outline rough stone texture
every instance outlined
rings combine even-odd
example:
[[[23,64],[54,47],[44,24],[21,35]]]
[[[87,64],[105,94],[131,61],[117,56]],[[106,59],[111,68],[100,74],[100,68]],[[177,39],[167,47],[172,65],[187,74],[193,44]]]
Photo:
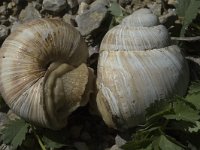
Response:
[[[80,32],[82,36],[84,36],[88,35],[93,32],[93,31],[98,29],[106,17],[107,16],[107,12],[108,12],[106,8],[104,7],[92,7],[91,9],[86,12],[82,14],[77,16],[76,18],[77,26],[78,24],[78,29]]]
[[[69,14],[65,14],[63,17],[63,21],[67,23],[72,25],[72,22],[73,16]]]
[[[119,147],[125,144],[127,141],[122,138],[118,135],[115,137],[115,142],[118,147]]]
[[[58,13],[64,10],[67,6],[66,0],[44,0],[43,3],[43,10],[51,11],[57,13]]]
[[[155,15],[160,16],[161,14],[162,5],[161,2],[154,2],[147,4],[148,7]]]
[[[92,3],[94,0],[78,0],[79,5],[81,2],[84,2],[88,4]]]
[[[80,15],[87,11],[89,7],[89,5],[87,3],[83,2],[81,2],[79,6],[79,8],[77,14]]]
[[[20,119],[20,117],[15,114],[12,110],[9,110],[7,114],[8,118],[11,120]]]
[[[19,20],[22,22],[31,21],[29,20],[41,18],[41,14],[39,13],[37,9],[35,9],[32,3],[29,3],[27,7],[23,10],[21,12],[19,15]]]
[[[97,7],[101,6],[101,5],[105,7],[106,5],[108,8],[109,4],[109,0],[95,0],[94,2],[90,4],[91,9],[92,8],[95,7],[93,8]]]
[[[6,26],[2,25],[0,25],[0,41],[6,40],[5,39],[8,35],[9,34],[9,30]]]
[[[67,4],[68,4],[70,8],[78,7],[78,5],[79,5],[77,0],[67,0]]]

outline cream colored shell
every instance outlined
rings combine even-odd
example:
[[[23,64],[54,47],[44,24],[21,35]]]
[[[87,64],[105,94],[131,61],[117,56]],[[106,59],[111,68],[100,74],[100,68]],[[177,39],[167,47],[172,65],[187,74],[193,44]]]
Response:
[[[67,122],[67,117],[76,109],[80,106],[85,105],[88,101],[86,97],[87,96],[88,80],[90,72],[85,63],[88,56],[88,51],[86,45],[78,32],[71,26],[57,19],[39,19],[24,24],[18,27],[5,41],[2,46],[0,53],[0,91],[4,99],[11,109],[13,109],[15,113],[26,120],[43,127],[54,129],[59,129],[65,126]]]
[[[121,24],[111,29],[104,37],[100,47],[100,53],[98,65],[97,84],[98,91],[97,98],[97,102],[98,108],[104,120],[108,126],[115,128],[129,128],[145,121],[145,110],[150,104],[156,100],[161,100],[176,94],[181,95],[185,95],[189,79],[189,73],[187,64],[179,48],[175,45],[170,45],[170,38],[167,29],[162,25],[158,25],[158,20],[156,16],[152,14],[150,10],[146,9],[140,9],[123,20]]]

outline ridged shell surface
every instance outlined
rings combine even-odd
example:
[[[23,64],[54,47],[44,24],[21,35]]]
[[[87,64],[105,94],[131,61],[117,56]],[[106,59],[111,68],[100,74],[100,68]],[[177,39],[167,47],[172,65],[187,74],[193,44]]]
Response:
[[[53,129],[59,129],[66,125],[67,121],[67,116],[79,106],[81,105],[85,105],[86,102],[82,100],[88,80],[88,70],[85,64],[88,54],[87,48],[79,33],[74,28],[60,20],[56,19],[38,19],[24,24],[20,26],[6,39],[1,48],[0,53],[0,91],[5,101],[14,111],[17,114],[26,120],[41,126]],[[72,92],[75,96],[73,97],[68,96],[68,91]]]
[[[144,21],[142,21],[143,17],[147,14],[154,18],[158,18],[147,9],[141,9],[124,19],[121,24],[108,31],[101,44],[98,66],[97,85],[98,90],[97,101],[98,108],[104,120],[108,126],[115,128],[127,128],[135,126],[144,121],[145,109],[156,100],[164,99],[176,94],[183,96],[186,92],[187,87],[189,80],[189,73],[187,64],[178,46],[174,45],[170,45],[170,38],[166,28],[162,25],[158,25],[158,20],[149,18],[149,26],[148,23],[148,18],[144,17]]]

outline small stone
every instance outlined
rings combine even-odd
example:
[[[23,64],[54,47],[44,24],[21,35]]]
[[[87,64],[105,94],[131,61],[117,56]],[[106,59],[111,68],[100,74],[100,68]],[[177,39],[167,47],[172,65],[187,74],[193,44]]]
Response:
[[[43,3],[43,9],[49,11],[53,12],[58,13],[64,10],[67,6],[66,0],[44,0]]]
[[[110,2],[107,0],[98,0],[94,1],[93,4],[92,2],[90,6],[91,8],[94,7],[99,7],[100,5],[105,7],[106,5],[108,7]]]
[[[178,3],[177,0],[168,0],[168,5],[173,5],[174,6]]]
[[[0,5],[0,15],[5,15],[6,13],[6,8],[7,10],[6,5],[2,5],[1,7]]]
[[[37,9],[34,8],[32,3],[29,3],[27,7],[23,10],[21,11],[19,15],[19,19],[21,22],[25,22],[31,20],[41,18],[41,14],[39,13]]]
[[[78,4],[81,4],[79,3],[84,2],[88,4],[90,4],[95,0],[78,0]]]
[[[81,2],[79,6],[79,8],[77,14],[80,15],[87,11],[89,7],[89,5],[87,3],[83,2]]]
[[[161,16],[161,11],[162,13],[161,8],[162,10],[162,4],[160,3],[155,2],[147,4],[148,7],[155,15],[160,16]]]
[[[124,145],[127,141],[122,138],[118,135],[115,137],[115,141],[116,145],[120,147],[120,146]]]
[[[132,1],[133,0],[119,0],[119,4],[124,7],[125,6],[130,5]]]
[[[97,28],[98,30],[99,28],[104,20],[105,20],[108,11],[107,10],[105,7],[93,7],[93,8],[80,15],[79,14],[76,18],[76,20],[78,27],[78,29],[83,37],[84,36],[91,34],[94,30],[95,31],[97,32]]]
[[[4,41],[6,37],[7,37],[9,33],[9,29],[5,26],[4,25],[0,25],[0,41]]]
[[[34,8],[38,9],[36,10],[41,10],[42,9],[42,5],[38,2],[37,1],[33,1],[32,3]]]
[[[79,125],[81,126],[75,126],[71,127],[70,132],[71,137],[74,138],[78,138],[80,135],[81,131],[83,127],[84,126]]]
[[[79,150],[89,150],[88,146],[83,142],[76,142],[73,144],[76,149]]]
[[[12,2],[9,2],[7,6],[7,9],[12,9],[13,7],[13,6]]]
[[[63,21],[73,26],[75,26],[75,16],[72,15],[67,13],[67,15],[66,13],[63,17]]]
[[[79,5],[77,0],[67,0],[67,4],[68,4],[70,8],[78,7],[78,5]]]
[[[7,115],[10,120],[14,120],[19,119],[21,118],[17,115],[11,110],[9,110],[7,114]]]

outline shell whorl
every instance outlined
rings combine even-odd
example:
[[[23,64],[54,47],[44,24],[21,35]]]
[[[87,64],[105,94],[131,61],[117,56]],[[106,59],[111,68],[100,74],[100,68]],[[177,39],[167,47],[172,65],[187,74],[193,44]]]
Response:
[[[80,35],[74,28],[60,20],[56,19],[38,19],[26,23],[18,27],[5,41],[2,46],[0,53],[0,90],[3,97],[7,104],[20,116],[26,120],[41,126],[53,129],[59,129],[66,125],[68,115],[80,105],[85,105],[88,101],[82,99],[85,94],[85,89],[88,82],[89,71],[84,63],[85,63],[88,56],[87,47]]]
[[[144,121],[145,110],[150,104],[156,100],[164,99],[170,97],[175,94],[184,95],[186,91],[189,80],[189,73],[187,64],[179,48],[175,45],[170,45],[170,38],[167,30],[163,25],[159,25],[157,17],[151,13],[149,9],[140,9],[124,19],[121,24],[109,30],[103,39],[100,48],[100,53],[98,65],[97,84],[98,91],[97,98],[97,104],[100,112],[104,120],[108,126],[116,128],[126,128],[134,126]]]

